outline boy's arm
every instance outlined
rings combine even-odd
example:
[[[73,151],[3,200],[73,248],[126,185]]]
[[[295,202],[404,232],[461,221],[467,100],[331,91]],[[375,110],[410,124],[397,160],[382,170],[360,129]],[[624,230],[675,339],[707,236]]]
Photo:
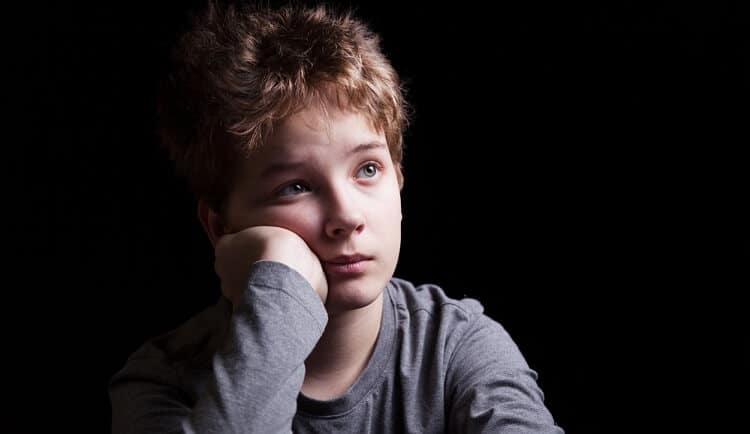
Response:
[[[451,403],[449,418],[449,432],[460,433],[550,433],[560,434],[564,431],[556,426],[550,413],[543,403],[543,394],[536,382],[537,375],[528,366],[519,350],[505,330],[497,323],[484,315],[480,315],[463,336],[450,360],[446,380],[446,389]]]
[[[235,307],[226,339],[213,358],[213,369],[204,393],[191,408],[187,398],[179,386],[181,379],[163,364],[150,364],[144,360],[131,360],[126,368],[113,378],[110,391],[113,409],[113,433],[219,433],[238,432],[289,433],[296,410],[297,397],[304,378],[304,361],[317,343],[327,322],[327,316],[321,299],[303,276],[281,262],[261,261],[252,266],[246,291]]]

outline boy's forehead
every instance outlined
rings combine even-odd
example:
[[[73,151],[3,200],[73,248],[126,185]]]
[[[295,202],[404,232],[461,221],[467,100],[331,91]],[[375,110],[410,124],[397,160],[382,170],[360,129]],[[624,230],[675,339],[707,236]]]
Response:
[[[342,150],[364,143],[385,141],[385,135],[376,129],[371,121],[361,113],[336,109],[325,110],[307,109],[291,115],[275,126],[274,130],[266,142],[261,146],[266,153],[273,155],[280,155],[305,151],[312,146],[331,145]]]
[[[243,163],[242,171],[260,175],[270,165],[277,165],[288,162],[303,163],[314,156],[340,154],[343,158],[362,150],[376,150],[389,153],[384,133],[377,131],[364,116],[351,112],[340,112],[328,117],[312,116],[308,113],[302,113],[294,119],[289,119],[275,127],[268,140],[252,151]],[[312,118],[318,122],[309,122]]]

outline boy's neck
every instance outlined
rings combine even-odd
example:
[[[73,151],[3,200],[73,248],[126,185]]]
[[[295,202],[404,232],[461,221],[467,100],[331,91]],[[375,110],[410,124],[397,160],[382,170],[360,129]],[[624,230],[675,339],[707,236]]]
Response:
[[[342,395],[356,380],[366,367],[377,341],[381,325],[384,296],[382,292],[375,301],[368,306],[352,311],[345,312],[330,316],[328,323],[323,335],[305,362],[306,372],[302,392],[310,398],[322,400],[328,400]]]

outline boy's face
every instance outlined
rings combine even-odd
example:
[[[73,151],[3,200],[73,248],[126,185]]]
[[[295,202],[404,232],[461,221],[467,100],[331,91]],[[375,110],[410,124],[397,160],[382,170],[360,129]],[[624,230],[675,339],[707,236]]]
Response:
[[[400,248],[401,218],[400,190],[394,165],[383,134],[374,130],[366,118],[355,113],[330,109],[326,118],[319,109],[311,108],[291,116],[276,128],[268,143],[242,163],[234,190],[230,192],[225,223],[229,230],[234,231],[257,225],[279,226],[295,232],[306,242],[323,264],[328,282],[327,308],[331,313],[364,307],[375,301],[394,272]],[[369,259],[348,270],[328,264],[340,255],[363,255]]]

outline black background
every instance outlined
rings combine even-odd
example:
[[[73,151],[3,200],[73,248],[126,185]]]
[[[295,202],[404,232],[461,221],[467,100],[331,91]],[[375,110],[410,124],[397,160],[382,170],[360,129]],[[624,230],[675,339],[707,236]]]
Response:
[[[717,315],[706,293],[727,286],[698,262],[715,255],[703,247],[731,231],[744,197],[733,193],[740,180],[738,149],[748,140],[732,129],[743,117],[735,109],[746,89],[747,46],[739,31],[740,7],[722,4],[653,3],[646,7],[630,2],[572,6],[564,2],[513,7],[472,2],[422,5],[374,2],[357,4],[357,13],[382,35],[384,48],[406,82],[415,118],[406,136],[403,247],[397,275],[419,283],[438,283],[453,297],[471,296],[482,301],[488,314],[505,326],[539,376],[547,404],[559,424],[571,433],[648,431],[650,417],[696,392],[685,360],[715,351],[722,343],[705,330]],[[21,264],[9,271],[21,281],[8,304],[8,327],[13,358],[21,372],[13,407],[33,412],[53,410],[60,416],[24,418],[18,432],[32,432],[50,421],[77,432],[109,429],[108,379],[144,340],[178,325],[219,296],[210,246],[197,220],[194,200],[156,144],[154,102],[156,85],[164,70],[169,47],[186,23],[186,12],[201,1],[55,7],[30,3],[28,10],[8,14],[7,68],[17,77],[7,83],[15,115],[9,119],[8,147],[22,152],[12,165],[7,214],[15,218]]]

